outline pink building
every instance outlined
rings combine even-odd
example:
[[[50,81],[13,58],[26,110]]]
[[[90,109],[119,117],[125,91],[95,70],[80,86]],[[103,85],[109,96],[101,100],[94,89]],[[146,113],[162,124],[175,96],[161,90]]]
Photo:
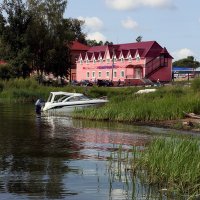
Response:
[[[76,78],[76,61],[78,58],[80,54],[80,53],[84,53],[88,51],[89,49],[89,47],[77,41],[73,41],[73,43],[72,41],[70,45],[71,61],[71,80],[75,80]]]
[[[162,47],[155,41],[145,41],[147,42],[142,42],[122,44],[103,46],[96,46],[92,47],[86,52],[80,54],[76,64],[77,64],[77,75],[76,77],[77,81],[86,80],[90,80],[94,81],[98,79],[111,80],[116,83],[119,79],[127,85],[138,85],[143,84],[149,80],[153,81],[157,81],[158,79],[162,82],[167,82],[171,81],[172,75],[172,61],[173,57],[168,53],[167,49]]]

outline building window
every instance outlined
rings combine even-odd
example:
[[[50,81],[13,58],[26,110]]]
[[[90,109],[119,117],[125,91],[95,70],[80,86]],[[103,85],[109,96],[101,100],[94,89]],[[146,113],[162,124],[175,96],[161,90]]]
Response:
[[[93,61],[94,65],[96,62],[95,58]]]
[[[98,73],[98,77],[101,78],[102,74],[100,70]]]
[[[87,58],[86,63],[89,64],[89,60]]]
[[[106,73],[106,77],[109,78],[110,74],[108,70]]]
[[[107,59],[107,63],[110,63],[110,59]]]
[[[95,72],[93,70],[92,75],[92,77],[95,78]]]
[[[116,55],[113,59],[114,63],[118,62],[117,61]]]
[[[82,58],[80,61],[81,66],[83,63]]]
[[[121,71],[121,77],[124,77],[125,75],[124,71]]]
[[[122,64],[124,62],[124,58],[122,56],[121,60]]]
[[[137,54],[136,59],[138,62],[140,59],[140,58],[139,54]]]
[[[117,72],[115,70],[114,72],[114,76],[116,79],[117,75]]]
[[[90,76],[89,72],[88,71],[86,75],[88,79]]]
[[[130,63],[132,60],[131,54],[128,59]]]

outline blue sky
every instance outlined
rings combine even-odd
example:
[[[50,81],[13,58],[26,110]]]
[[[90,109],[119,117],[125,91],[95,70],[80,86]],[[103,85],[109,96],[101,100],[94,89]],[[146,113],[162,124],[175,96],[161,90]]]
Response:
[[[167,48],[168,50],[175,59],[174,60],[180,59],[189,56],[194,56],[196,60],[200,61],[200,0],[68,0],[68,5],[65,13],[65,17],[77,18],[85,21],[84,31],[87,33],[88,39],[93,39],[106,41],[107,40],[116,44],[119,43],[129,43],[134,42],[137,37],[141,35],[143,41],[155,40],[162,46]]]

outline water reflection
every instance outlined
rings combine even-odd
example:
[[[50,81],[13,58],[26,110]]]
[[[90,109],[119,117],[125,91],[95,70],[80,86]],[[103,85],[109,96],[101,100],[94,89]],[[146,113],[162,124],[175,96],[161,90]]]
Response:
[[[125,127],[124,125],[105,122],[93,122],[74,120],[68,117],[45,116],[37,117],[34,113],[34,107],[31,105],[0,105],[0,119],[1,123],[0,136],[0,199],[65,199],[98,200],[107,199],[111,200],[120,199],[162,199],[158,190],[151,187],[141,180],[137,174],[132,174],[129,166],[125,160],[130,153],[133,146],[142,146],[150,140],[151,136],[147,129],[143,129],[146,134],[141,134],[141,128],[130,126]],[[121,155],[125,157],[119,161],[118,154],[119,148],[121,148]]]

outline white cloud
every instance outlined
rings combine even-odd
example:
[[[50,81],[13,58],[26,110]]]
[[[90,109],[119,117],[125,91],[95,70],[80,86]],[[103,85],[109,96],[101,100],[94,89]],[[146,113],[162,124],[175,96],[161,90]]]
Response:
[[[97,42],[101,41],[105,42],[106,40],[106,38],[102,33],[98,32],[92,32],[94,33],[90,33],[87,35],[87,39],[94,40],[98,41]]]
[[[132,19],[128,17],[127,19],[121,21],[122,26],[127,29],[133,29],[134,30],[139,28],[139,26],[137,22]]]
[[[176,7],[175,6],[172,2],[172,0],[105,0],[106,5],[111,8],[117,10],[133,10],[142,7],[162,8],[172,9]]]
[[[193,51],[187,48],[182,48],[184,49],[181,49],[172,53],[172,55],[174,58],[174,60],[179,60],[180,59],[187,58],[189,56],[194,56],[195,55]]]
[[[85,27],[90,31],[97,31],[102,30],[104,24],[103,23],[98,17],[83,17],[81,16],[77,18],[80,20],[85,21]]]

